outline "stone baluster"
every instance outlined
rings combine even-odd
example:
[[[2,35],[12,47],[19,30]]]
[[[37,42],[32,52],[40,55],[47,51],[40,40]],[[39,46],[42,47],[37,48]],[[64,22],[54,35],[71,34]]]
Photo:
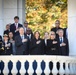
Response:
[[[52,73],[55,75],[57,75],[58,71],[56,65],[57,61],[55,60],[53,61],[51,62],[53,62],[53,66]]]
[[[59,61],[60,65],[59,73],[60,75],[64,75],[65,73],[65,69],[64,71],[63,65],[64,61],[60,60],[62,61]]]
[[[3,71],[4,75],[8,75],[9,72],[8,65],[9,60],[5,60],[3,61],[4,63],[4,70]]]
[[[66,74],[70,74],[69,63],[69,61],[66,61],[65,66],[65,72]]]
[[[14,61],[10,60],[13,62],[13,67],[11,71],[12,74],[17,74],[18,71],[16,67],[17,60],[12,60]]]
[[[28,71],[27,71],[29,75],[33,75],[34,70],[33,69],[33,65],[32,67],[33,63],[33,60],[30,59],[29,61],[28,59],[29,65]]]
[[[25,67],[24,66],[25,60],[20,61],[21,63],[21,65],[20,74],[23,75],[26,73]]]
[[[45,63],[46,64],[45,67],[44,73],[48,75],[49,75],[50,71],[49,64],[49,60],[46,60]]]
[[[70,74],[72,75],[73,73],[73,64],[70,60]]]
[[[41,60],[36,60],[37,62],[37,66],[36,73],[39,75],[41,75],[42,71],[41,70]]]

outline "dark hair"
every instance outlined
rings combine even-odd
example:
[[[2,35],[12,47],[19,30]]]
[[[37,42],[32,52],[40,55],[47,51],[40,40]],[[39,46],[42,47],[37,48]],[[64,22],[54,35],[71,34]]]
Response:
[[[44,32],[44,36],[45,34],[45,33],[49,34],[49,32]]]
[[[14,36],[13,32],[10,31],[9,33],[12,33],[13,35],[12,39],[14,40]],[[9,37],[9,35],[7,36]],[[10,39],[11,38],[9,38],[9,39]]]
[[[60,23],[60,20],[56,20],[55,23],[58,22]]]
[[[36,32],[38,32],[39,36],[40,39],[40,35],[39,31],[35,31],[34,34],[34,39],[35,37]]]
[[[6,26],[10,26],[8,23]]]
[[[15,15],[14,20],[17,19],[19,20],[19,18],[20,17],[16,16]]]
[[[28,24],[27,20],[26,22],[25,20],[24,24]]]

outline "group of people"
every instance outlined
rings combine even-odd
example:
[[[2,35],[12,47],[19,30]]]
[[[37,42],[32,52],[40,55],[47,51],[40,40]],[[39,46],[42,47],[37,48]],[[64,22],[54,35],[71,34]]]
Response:
[[[60,27],[60,21],[58,20],[55,21],[55,27],[50,30],[50,32],[46,32],[45,31],[43,40],[41,37],[40,39],[40,33],[39,31],[35,31],[33,34],[32,30],[28,27],[28,22],[26,21],[25,20],[24,25],[20,24],[19,22],[19,18],[20,17],[16,16],[14,18],[14,22],[16,22],[10,25],[8,25],[10,24],[6,25],[6,29],[3,34],[3,39],[1,35],[0,37],[0,55],[63,55],[68,56],[69,54],[69,45],[68,40],[66,35],[67,29],[67,28],[64,29]]]

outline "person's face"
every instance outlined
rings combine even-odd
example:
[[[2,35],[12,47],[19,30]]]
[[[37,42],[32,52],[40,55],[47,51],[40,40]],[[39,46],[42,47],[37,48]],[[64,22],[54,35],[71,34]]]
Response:
[[[24,27],[28,27],[28,23],[24,23]]]
[[[26,32],[27,34],[31,34],[31,30],[27,30]]]
[[[55,39],[56,36],[54,32],[51,32],[50,37],[51,39]]]
[[[10,31],[9,36],[9,38],[13,38],[13,35]]]
[[[9,30],[10,28],[10,26],[8,24],[6,27],[6,30]]]
[[[19,30],[20,35],[24,35],[24,30],[25,29],[21,28]]]
[[[59,36],[59,37],[63,37],[63,31],[62,30],[58,32]]]
[[[46,40],[49,36],[50,35],[46,32],[44,36],[44,37]]]
[[[19,21],[19,19],[14,19],[15,23],[18,23]]]
[[[40,36],[38,32],[35,33],[35,38],[39,38],[39,36]]]
[[[56,27],[59,27],[60,26],[60,22],[58,21],[56,21],[55,24]]]
[[[8,41],[8,37],[6,36],[3,37],[4,41]]]

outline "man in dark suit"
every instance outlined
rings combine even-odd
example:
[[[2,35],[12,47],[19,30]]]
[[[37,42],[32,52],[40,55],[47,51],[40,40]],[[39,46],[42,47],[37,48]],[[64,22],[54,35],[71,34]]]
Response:
[[[68,39],[63,37],[64,33],[65,32],[61,29],[59,29],[58,32],[59,38],[58,38],[60,45],[60,55],[63,55],[68,56],[69,54],[69,48]]]
[[[20,17],[16,16],[14,18],[15,23],[11,24],[10,29],[11,32],[13,33],[14,37],[18,35],[19,35],[19,28],[22,27],[23,27],[19,22],[18,24],[19,20],[19,18]]]
[[[23,54],[28,55],[29,53],[29,41],[28,37],[24,34],[24,30],[22,26],[20,29],[19,27],[19,31],[20,35],[17,35],[15,38],[15,44],[17,49],[16,50],[16,54],[19,55],[25,55]]]
[[[3,34],[7,34],[8,35],[10,31],[10,24],[7,24],[6,27],[6,29]]]
[[[33,38],[33,33],[31,29],[29,28],[27,28],[26,33],[26,34],[29,38],[30,42]]]
[[[60,22],[61,21],[57,20],[55,22],[55,27],[54,27],[50,30],[53,31],[56,33],[56,37],[58,38],[58,30],[63,28],[60,27]]]
[[[26,20],[24,23],[24,30],[25,34],[28,27],[28,22]]]

